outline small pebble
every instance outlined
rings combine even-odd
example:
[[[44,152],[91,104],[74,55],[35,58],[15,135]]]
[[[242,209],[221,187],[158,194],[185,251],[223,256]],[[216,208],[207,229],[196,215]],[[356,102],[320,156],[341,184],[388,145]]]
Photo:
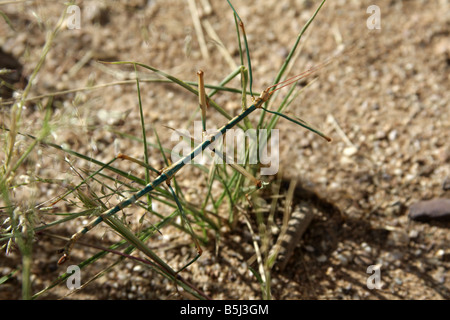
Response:
[[[446,191],[446,190],[450,190],[450,177],[448,177],[444,180],[442,188]]]
[[[347,157],[350,157],[356,154],[357,152],[357,148],[355,147],[346,147],[343,151],[343,155]]]
[[[408,235],[405,232],[401,231],[393,231],[389,233],[388,238],[388,243],[392,245],[399,246],[403,245],[403,246],[408,244],[409,243],[409,239]]]
[[[345,266],[346,265],[348,264],[348,259],[345,255],[341,254],[337,254],[336,257],[336,258],[340,260],[341,264]]]
[[[442,259],[444,257],[445,253],[446,252],[442,249],[439,249],[436,253],[435,255],[440,259]]]
[[[366,242],[362,242],[361,244],[361,248],[363,248],[363,249],[366,253],[370,253],[372,249]]]
[[[410,239],[414,239],[418,237],[419,235],[419,231],[415,230],[410,230],[409,234],[408,232],[408,236]]]
[[[393,129],[395,130],[390,131],[388,135],[388,139],[391,141],[395,140],[397,138],[398,134],[397,130]]]
[[[445,269],[443,267],[439,267],[433,275],[433,278],[440,284],[444,284],[445,282]]]

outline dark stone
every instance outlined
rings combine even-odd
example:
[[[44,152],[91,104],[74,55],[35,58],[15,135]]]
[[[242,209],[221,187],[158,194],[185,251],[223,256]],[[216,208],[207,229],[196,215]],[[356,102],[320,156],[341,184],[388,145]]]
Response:
[[[440,198],[424,201],[420,201],[410,206],[409,211],[409,219],[417,221],[450,221],[450,199]]]

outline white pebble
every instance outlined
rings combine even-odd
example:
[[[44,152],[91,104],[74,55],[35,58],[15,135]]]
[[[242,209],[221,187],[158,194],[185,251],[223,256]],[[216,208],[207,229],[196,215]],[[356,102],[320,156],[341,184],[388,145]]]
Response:
[[[343,151],[343,155],[347,157],[350,157],[357,153],[357,148],[352,146],[350,147],[346,147]]]

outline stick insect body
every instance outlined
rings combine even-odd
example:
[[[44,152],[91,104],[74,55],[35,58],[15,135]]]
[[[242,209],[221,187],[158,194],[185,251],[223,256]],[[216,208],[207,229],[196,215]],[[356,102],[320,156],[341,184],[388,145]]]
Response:
[[[261,108],[263,103],[267,101],[270,97],[269,88],[261,93],[260,97],[255,100],[255,103],[238,115],[217,131],[217,133],[209,137],[201,144],[196,147],[191,153],[164,169],[158,177],[139,191],[99,216],[72,236],[68,243],[62,250],[63,256],[59,259],[58,264],[63,264],[68,258],[73,247],[77,240],[107,218],[113,215],[121,210],[137,201],[138,199],[152,191],[164,182],[169,183],[171,179],[177,172],[214,142],[226,133],[226,131],[230,129],[258,108]]]
[[[59,265],[63,264],[68,258],[75,244],[81,237],[103,221],[108,218],[137,201],[138,199],[152,191],[165,182],[170,186],[170,181],[175,174],[188,163],[210,146],[215,141],[225,135],[227,131],[232,128],[257,109],[261,109],[283,117],[291,121],[312,131],[328,141],[332,141],[329,137],[308,125],[307,123],[301,120],[294,120],[283,114],[263,108],[263,104],[268,101],[274,92],[282,88],[298,81],[310,75],[325,64],[321,64],[312,68],[293,77],[267,88],[261,93],[259,97],[255,99],[253,104],[220,128],[216,133],[209,136],[189,154],[161,171],[158,177],[139,191],[97,217],[79,231],[72,236],[64,248],[61,250],[62,256],[58,261]],[[201,249],[196,241],[198,253],[197,257],[187,265],[189,265],[201,255]],[[277,88],[278,84],[282,86]]]

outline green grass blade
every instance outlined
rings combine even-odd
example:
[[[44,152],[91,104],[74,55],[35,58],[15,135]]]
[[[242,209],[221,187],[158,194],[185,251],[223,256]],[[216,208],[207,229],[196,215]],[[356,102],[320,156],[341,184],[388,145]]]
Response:
[[[146,183],[147,185],[150,181],[150,171],[148,167],[149,163],[148,154],[148,148],[146,131],[145,126],[145,120],[143,112],[142,102],[140,88],[139,79],[136,65],[133,65],[135,72],[136,83],[138,98],[139,107],[139,111],[141,123],[142,135],[144,151],[144,162],[147,166],[145,168],[145,176]],[[146,198],[147,196],[148,207],[151,208],[152,202],[152,200],[150,194],[147,194]]]
[[[292,119],[294,118],[289,117],[284,114],[274,111],[269,110],[265,108],[263,108],[265,111],[276,115],[284,118],[290,121],[307,129],[317,134],[329,142],[331,141],[331,138],[330,138],[323,133],[317,129],[313,127],[307,123],[303,120],[298,118]]]
[[[148,147],[146,135],[145,123],[145,119],[143,114],[143,110],[141,97],[139,79],[137,72],[137,69],[135,64],[134,66],[136,78],[136,84],[138,97],[139,109],[140,119],[141,123],[142,135],[144,151],[144,160],[145,164],[149,165],[148,156]],[[150,173],[148,167],[145,168],[146,178],[146,183],[150,183]]]
[[[252,89],[253,79],[252,74],[252,70],[250,54],[247,38],[246,36],[244,24],[242,20],[239,16],[237,12],[229,0],[226,0],[233,11],[236,19],[237,16],[239,26],[237,26],[236,27],[238,35],[239,41],[239,46],[241,51],[240,38],[239,27],[242,29],[243,36],[246,49],[247,61],[248,65],[249,77],[249,84],[250,92],[251,96],[253,96]],[[242,57],[241,60],[242,62]]]
[[[0,16],[2,16],[5,21],[10,28],[12,29],[10,30],[17,31],[14,28],[14,27],[11,22],[7,15],[2,11],[0,11]]]

